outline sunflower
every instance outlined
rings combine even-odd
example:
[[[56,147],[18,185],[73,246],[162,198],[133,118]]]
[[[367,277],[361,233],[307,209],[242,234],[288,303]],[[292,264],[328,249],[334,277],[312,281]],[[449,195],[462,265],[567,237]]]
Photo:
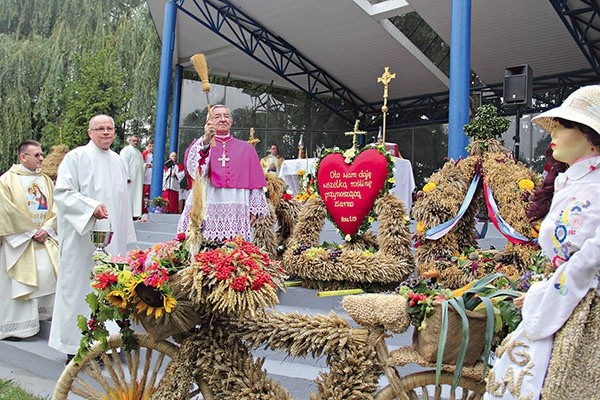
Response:
[[[171,313],[178,303],[170,292],[146,286],[142,283],[137,285],[132,293],[133,301],[135,305],[135,312],[140,314],[145,312],[147,316],[154,315],[156,319],[162,317],[164,313]]]
[[[125,309],[127,306],[127,296],[124,291],[120,290],[113,290],[106,295],[106,299],[110,304],[119,308],[120,309]]]

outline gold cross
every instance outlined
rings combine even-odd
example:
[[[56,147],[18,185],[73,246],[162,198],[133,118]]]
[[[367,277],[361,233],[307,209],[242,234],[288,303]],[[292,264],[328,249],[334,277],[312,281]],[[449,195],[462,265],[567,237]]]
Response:
[[[368,132],[366,131],[359,131],[358,128],[359,124],[359,120],[357,119],[355,122],[354,128],[353,131],[345,132],[344,135],[348,136],[352,135],[353,137],[353,142],[352,147],[356,147],[357,143],[357,135],[361,134],[365,134]]]
[[[377,79],[377,83],[383,83],[384,87],[382,111],[383,117],[382,142],[385,143],[386,123],[386,117],[388,109],[387,105],[388,91],[388,87],[391,80],[396,78],[396,73],[389,73],[389,66],[384,67],[384,72],[382,76]]]
[[[388,95],[388,86],[391,80],[396,78],[396,73],[390,73],[389,70],[389,66],[385,66],[387,67],[384,67],[384,72],[382,76],[377,78],[377,82],[379,83],[383,83],[384,87],[384,96],[383,94],[384,99],[387,99]]]

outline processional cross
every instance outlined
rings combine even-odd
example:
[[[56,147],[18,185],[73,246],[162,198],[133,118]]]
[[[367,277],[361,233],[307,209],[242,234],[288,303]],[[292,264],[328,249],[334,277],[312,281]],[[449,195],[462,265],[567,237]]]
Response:
[[[357,147],[357,136],[360,134],[365,134],[368,132],[366,131],[359,131],[358,128],[359,124],[359,120],[357,119],[355,123],[353,131],[345,132],[344,135],[348,136],[352,135],[353,136],[353,140],[352,147],[355,148]]]
[[[396,73],[389,73],[389,66],[384,67],[384,72],[382,76],[377,78],[377,82],[383,84],[384,86],[383,101],[383,105],[381,109],[382,110],[383,118],[382,141],[382,143],[385,143],[386,121],[386,117],[388,109],[387,105],[388,91],[388,86],[391,80],[396,78]]]

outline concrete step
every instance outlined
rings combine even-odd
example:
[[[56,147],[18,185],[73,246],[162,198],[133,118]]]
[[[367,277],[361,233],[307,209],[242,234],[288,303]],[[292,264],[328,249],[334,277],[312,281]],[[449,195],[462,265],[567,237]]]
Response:
[[[176,236],[176,229],[173,229],[173,231],[167,231],[169,230],[161,231],[152,231],[136,230],[136,235],[138,243],[139,242],[151,243],[151,244],[167,242],[175,238]]]

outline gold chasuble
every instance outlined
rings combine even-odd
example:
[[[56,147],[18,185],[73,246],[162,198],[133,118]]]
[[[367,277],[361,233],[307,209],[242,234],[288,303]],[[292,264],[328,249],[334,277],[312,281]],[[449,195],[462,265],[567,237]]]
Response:
[[[42,245],[31,239],[38,229],[44,226],[56,229],[56,211],[52,196],[54,185],[50,178],[46,175],[30,171],[19,165],[14,165],[0,179],[0,234],[2,245],[10,247],[8,252],[6,270],[9,277],[13,280],[31,287],[30,294],[39,287],[35,251],[45,247],[51,261],[56,276],[58,272],[58,247],[56,241],[49,237]],[[29,294],[21,292],[18,297],[27,298]]]

